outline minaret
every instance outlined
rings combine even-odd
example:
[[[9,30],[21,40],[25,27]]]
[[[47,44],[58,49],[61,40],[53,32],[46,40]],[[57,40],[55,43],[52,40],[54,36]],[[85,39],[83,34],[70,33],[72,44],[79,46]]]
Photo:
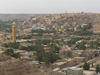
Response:
[[[12,42],[16,42],[16,23],[14,21],[12,24]]]

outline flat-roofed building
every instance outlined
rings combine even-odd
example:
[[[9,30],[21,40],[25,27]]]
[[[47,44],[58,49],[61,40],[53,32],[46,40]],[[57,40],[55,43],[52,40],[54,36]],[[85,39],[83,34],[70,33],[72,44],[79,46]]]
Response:
[[[83,69],[81,68],[72,67],[68,67],[67,70],[67,75],[83,75]]]
[[[95,71],[88,71],[84,70],[83,73],[86,75],[97,75]]]
[[[77,64],[81,63],[85,61],[85,57],[74,57],[74,59],[76,59]]]
[[[53,63],[51,67],[52,67],[52,69],[58,68],[61,69],[65,67],[67,67],[67,62],[56,62],[58,63]]]

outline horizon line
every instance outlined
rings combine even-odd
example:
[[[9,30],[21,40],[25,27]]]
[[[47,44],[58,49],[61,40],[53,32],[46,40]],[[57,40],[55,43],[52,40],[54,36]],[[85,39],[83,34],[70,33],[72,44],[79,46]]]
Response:
[[[36,14],[34,15],[43,14],[65,14],[63,13],[0,13],[1,14]],[[94,12],[83,12],[85,13],[89,13],[96,14],[100,14],[100,13]],[[81,12],[67,12],[70,13],[83,13]],[[66,12],[65,11],[65,13],[66,13]]]

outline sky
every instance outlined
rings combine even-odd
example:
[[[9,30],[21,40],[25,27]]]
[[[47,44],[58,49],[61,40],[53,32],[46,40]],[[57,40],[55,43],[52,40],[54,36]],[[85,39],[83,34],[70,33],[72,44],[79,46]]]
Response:
[[[80,12],[84,11],[82,12],[95,13],[100,13],[100,9],[99,11],[100,5],[100,0],[0,0],[0,13],[7,14],[21,14],[19,13],[26,14],[50,14],[61,13],[65,13],[67,11],[69,13],[76,13]]]

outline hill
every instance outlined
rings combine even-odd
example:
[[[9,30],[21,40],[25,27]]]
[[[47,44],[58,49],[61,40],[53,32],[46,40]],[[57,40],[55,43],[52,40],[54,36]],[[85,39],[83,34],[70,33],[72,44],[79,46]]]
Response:
[[[0,19],[21,19],[30,18],[32,16],[37,16],[41,14],[0,14]]]

